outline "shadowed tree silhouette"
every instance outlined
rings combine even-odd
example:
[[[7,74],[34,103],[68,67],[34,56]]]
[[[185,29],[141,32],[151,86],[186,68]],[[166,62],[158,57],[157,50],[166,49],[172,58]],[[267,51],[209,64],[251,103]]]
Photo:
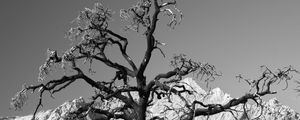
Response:
[[[12,106],[16,109],[21,109],[27,99],[27,91],[31,91],[35,92],[38,88],[39,100],[34,113],[33,120],[38,110],[42,106],[43,94],[47,91],[53,94],[62,90],[78,80],[83,80],[89,85],[97,90],[92,98],[92,101],[76,111],[72,113],[72,119],[86,116],[88,112],[93,111],[93,112],[103,114],[108,119],[145,120],[147,116],[147,108],[152,105],[153,99],[159,99],[173,95],[181,96],[181,94],[193,94],[194,91],[186,89],[184,85],[178,84],[183,77],[191,73],[194,73],[207,83],[215,80],[215,77],[220,76],[213,65],[194,61],[183,54],[175,55],[171,61],[172,70],[157,75],[153,77],[155,79],[147,79],[144,73],[153,54],[153,50],[159,50],[165,57],[165,53],[160,49],[166,44],[157,40],[154,34],[156,30],[159,17],[166,17],[161,15],[167,15],[170,19],[166,26],[173,28],[180,23],[183,16],[181,10],[177,8],[177,4],[176,0],[140,0],[132,7],[120,10],[120,17],[129,23],[124,30],[132,30],[139,34],[145,35],[146,49],[142,60],[138,66],[127,53],[127,47],[129,43],[127,38],[111,30],[109,25],[111,21],[113,12],[109,9],[103,7],[101,3],[96,3],[92,9],[85,8],[73,22],[76,25],[69,30],[67,36],[71,40],[76,44],[69,49],[60,57],[56,51],[48,49],[46,62],[41,66],[38,79],[41,84],[26,86],[25,84],[23,88],[12,100]],[[232,99],[225,104],[205,104],[200,101],[186,102],[184,107],[187,108],[186,113],[180,119],[191,120],[197,116],[207,116],[216,114],[222,112],[231,112],[235,110],[231,107],[244,103],[244,112],[246,103],[251,100],[260,105],[261,97],[270,94],[275,94],[276,92],[271,90],[272,85],[283,82],[287,84],[291,77],[290,73],[294,72],[299,73],[290,66],[274,72],[265,66],[261,66],[264,70],[259,78],[254,80],[249,79],[245,79],[239,74],[238,79],[245,81],[250,87],[250,91],[241,97]],[[91,79],[93,71],[91,68],[93,62],[101,62],[115,70],[115,76],[110,80]],[[108,46],[117,46],[122,56],[127,62],[129,67],[109,59],[106,52]],[[60,66],[64,69],[68,69],[74,71],[72,75],[65,75],[58,79],[47,80],[47,76],[53,71],[60,69],[54,66]],[[97,100],[102,101],[113,102],[117,101],[122,103],[122,106],[113,109],[95,107]],[[91,65],[87,67],[80,66],[83,60]],[[164,119],[157,116],[151,116],[150,120],[159,119]],[[137,100],[132,96],[133,92],[137,93]],[[170,107],[165,110],[175,110]],[[129,80],[134,83],[136,84],[129,84]],[[203,107],[195,107],[199,105]]]

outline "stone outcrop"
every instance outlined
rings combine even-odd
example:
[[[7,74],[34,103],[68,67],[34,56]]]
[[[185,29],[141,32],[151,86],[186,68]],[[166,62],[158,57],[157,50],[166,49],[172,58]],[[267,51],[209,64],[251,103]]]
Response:
[[[220,88],[216,88],[209,91],[204,90],[191,78],[187,78],[178,83],[184,85],[188,89],[194,91],[194,93],[190,95],[188,94],[182,94],[182,97],[188,99],[185,101],[177,95],[172,95],[169,97],[164,97],[161,99],[155,99],[152,106],[148,108],[148,113],[147,118],[158,116],[162,118],[169,119],[178,119],[185,114],[188,110],[187,108],[184,108],[184,104],[188,103],[192,103],[192,101],[197,100],[206,103],[223,104],[227,102],[233,98],[228,94],[223,92]],[[256,118],[260,120],[300,120],[300,114],[296,112],[287,106],[283,105],[275,98],[266,102],[262,102],[263,109],[255,104],[247,104],[247,115],[243,112],[223,112],[215,115],[205,116],[200,116],[195,118],[195,120],[207,120],[207,118],[210,120],[246,120],[247,116],[251,119]],[[39,120],[65,120],[66,116],[68,116],[70,112],[72,112],[77,109],[86,104],[85,100],[83,98],[79,98],[71,101],[66,102],[60,106],[55,109],[51,110],[43,111],[39,112],[36,116]],[[0,118],[0,120],[31,120],[32,114],[27,116],[19,117],[12,117]],[[102,103],[100,107],[105,109],[109,106],[111,108],[115,108],[123,105],[118,102],[111,103]],[[103,115],[96,114],[90,113],[87,118],[82,118],[86,120],[93,119],[103,117]],[[243,107],[241,104],[237,106],[232,108],[238,111],[242,111]],[[134,98],[137,99],[138,98],[136,93],[133,93]],[[174,108],[174,110],[165,110],[169,107],[170,108]],[[200,105],[195,107],[201,107]]]
[[[72,101],[65,102],[65,103],[54,109],[53,110],[41,111],[37,113],[36,118],[38,118],[38,120],[65,120],[65,119],[69,114],[69,113],[74,111],[86,104],[85,100],[81,97],[80,98],[72,100]],[[32,116],[33,115],[30,115],[26,116],[18,117],[8,118],[10,117],[1,119],[0,120],[31,120]]]

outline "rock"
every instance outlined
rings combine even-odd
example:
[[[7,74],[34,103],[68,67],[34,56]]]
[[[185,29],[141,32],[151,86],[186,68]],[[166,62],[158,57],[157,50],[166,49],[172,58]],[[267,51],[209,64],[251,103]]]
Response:
[[[37,113],[36,118],[38,118],[38,120],[64,120],[69,114],[69,113],[74,111],[86,104],[86,103],[82,97],[75,99],[71,101],[66,102],[58,107],[52,110],[42,111]],[[15,117],[14,120],[31,120],[32,116],[33,115],[29,115],[27,116],[19,117]]]
[[[233,112],[234,116],[229,112],[223,112],[215,115],[207,116],[200,116],[195,118],[194,120],[206,120],[209,118],[208,120],[236,120],[234,119],[243,120],[247,120],[247,115],[251,120],[258,117],[259,120],[300,120],[300,114],[293,110],[289,107],[281,104],[275,97],[267,102],[262,102],[263,109],[259,106],[248,104],[246,105],[248,109],[246,114],[243,112]],[[228,94],[223,92],[220,88],[216,88],[211,90],[207,92],[203,90],[200,86],[197,85],[195,81],[190,78],[185,78],[187,79],[182,80],[182,85],[186,85],[187,88],[192,89],[198,91],[191,95],[185,94],[183,96],[188,99],[189,105],[195,100],[201,101],[206,104],[210,103],[213,104],[225,104],[233,98]],[[169,111],[164,113],[160,113],[166,108],[161,107],[165,105],[180,109],[185,103],[176,95],[170,97],[173,103],[168,102],[166,97],[162,99],[156,100],[154,105],[149,110],[153,112],[153,116],[158,116],[163,118],[172,119],[179,119],[184,114],[184,110],[180,111]],[[239,111],[243,111],[243,105],[239,105],[232,108]],[[201,107],[200,105],[196,107]]]
[[[224,104],[232,99],[229,94],[223,92],[220,88],[216,88],[209,91],[204,90],[191,78],[187,78],[182,80],[179,84],[184,85],[186,89],[194,91],[191,95],[184,93],[181,97],[188,99],[185,101],[177,95],[172,94],[169,98],[165,96],[160,99],[155,98],[153,102],[153,106],[149,107],[147,117],[148,119],[154,116],[158,116],[167,119],[178,119],[185,114],[188,110],[185,106],[186,102],[190,104],[195,100],[197,100],[207,104],[209,103],[216,104]],[[234,119],[242,120],[246,120],[247,116],[251,119],[258,117],[259,120],[272,120],[276,119],[283,120],[300,120],[300,114],[296,112],[287,106],[283,105],[275,98],[266,102],[262,102],[263,109],[260,107],[255,105],[247,104],[247,108],[250,108],[247,111],[247,115],[243,112],[233,112],[234,116],[229,112],[224,112],[214,115],[209,116],[208,120],[236,120]],[[80,98],[69,101],[52,110],[42,111],[38,112],[36,116],[39,120],[65,120],[66,116],[68,116],[70,112],[72,112],[85,105],[86,103],[84,99],[81,96]],[[103,109],[116,108],[122,106],[123,104],[117,100],[110,103],[108,102],[98,103],[98,106]],[[89,113],[87,117],[82,120],[91,120],[96,119],[107,120],[106,116],[98,114],[93,113]],[[31,120],[32,114],[27,116],[18,117],[4,117],[0,118],[0,120]],[[199,116],[193,120],[207,120],[207,116]],[[232,108],[240,111],[244,110],[242,105],[239,105]],[[177,111],[165,111],[167,107],[172,107],[177,109]],[[138,93],[132,93],[133,98],[137,100],[138,98]],[[179,87],[175,89],[180,89]],[[199,105],[198,107],[203,107]]]

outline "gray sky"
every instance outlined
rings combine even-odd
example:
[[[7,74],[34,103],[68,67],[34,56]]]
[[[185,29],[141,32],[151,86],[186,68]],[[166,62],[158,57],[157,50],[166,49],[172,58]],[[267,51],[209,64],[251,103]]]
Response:
[[[147,70],[148,79],[161,72],[165,72],[171,68],[168,66],[170,58],[176,53],[185,53],[190,57],[197,60],[215,65],[217,69],[224,74],[211,86],[219,87],[233,97],[238,97],[247,92],[248,88],[245,84],[236,82],[235,75],[242,74],[249,78],[257,78],[260,70],[259,66],[266,65],[273,69],[280,68],[286,66],[291,65],[300,70],[299,42],[300,43],[300,0],[189,0],[178,0],[179,8],[183,10],[184,15],[184,19],[180,25],[174,30],[167,28],[164,21],[167,19],[163,17],[155,34],[157,39],[168,44],[163,49],[167,56],[165,59],[159,52],[155,50],[153,58]],[[10,100],[17,91],[21,89],[22,84],[37,84],[38,67],[45,61],[47,48],[58,50],[61,53],[71,46],[71,42],[64,38],[64,34],[70,26],[70,23],[84,7],[91,7],[98,0],[0,0],[0,26],[1,40],[0,49],[1,55],[0,70],[2,83],[0,85],[0,116],[23,115],[32,113],[37,103],[37,95],[30,95],[29,102],[25,106],[23,111],[17,112],[8,109]],[[133,32],[124,32],[120,30],[122,26],[118,17],[119,9],[130,7],[136,0],[100,0],[101,3],[115,11],[114,19],[111,23],[113,30],[129,38],[129,45],[128,52],[138,64],[145,49],[145,42],[139,33],[137,38]],[[54,108],[65,101],[76,98],[80,96],[87,97],[93,93],[93,89],[90,88],[83,82],[78,81],[65,90],[54,95],[55,99],[51,99],[48,94],[44,95],[44,109]],[[274,97],[278,98],[282,103],[287,105],[297,111],[300,111],[299,98],[293,89],[295,87],[294,82],[290,82],[290,88],[285,91],[281,91],[284,85],[278,87],[279,94],[266,97],[266,99]],[[93,77],[100,80],[111,79],[112,70],[99,63],[95,63],[97,74]],[[112,59],[115,58],[122,63],[126,63],[117,57],[119,53],[113,47],[110,52]],[[299,74],[294,78],[300,79]]]

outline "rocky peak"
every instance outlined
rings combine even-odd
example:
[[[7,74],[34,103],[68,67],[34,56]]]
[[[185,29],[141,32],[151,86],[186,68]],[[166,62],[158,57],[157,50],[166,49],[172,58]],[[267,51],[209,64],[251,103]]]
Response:
[[[68,101],[64,103],[58,107],[52,110],[42,111],[38,112],[36,116],[37,119],[38,117],[38,120],[64,120],[69,114],[69,113],[74,111],[86,104],[85,100],[81,97],[80,98],[69,101]],[[13,117],[9,117],[0,119],[1,120],[31,120],[32,116],[33,115],[27,115],[29,116],[24,116],[20,117],[18,116],[11,118]]]
[[[262,103],[263,109],[254,105],[248,104],[247,107],[250,108],[247,112],[248,117],[254,119],[262,113],[258,120],[272,120],[276,119],[285,120],[300,120],[300,114],[296,112],[287,106],[283,105],[275,98],[274,98]],[[182,80],[179,84],[184,85],[187,89],[195,91],[192,95],[186,94],[181,95],[187,99],[187,103],[191,103],[195,100],[199,100],[205,103],[223,104],[227,102],[232,99],[229,94],[225,93],[219,88],[215,88],[209,91],[204,90],[191,78],[187,78]],[[158,116],[163,117],[167,119],[180,119],[179,117],[184,114],[184,111],[165,111],[165,106],[167,106],[180,109],[184,107],[185,102],[177,95],[171,95],[170,98],[165,97],[161,99],[155,99],[152,106],[148,108],[149,114],[147,115],[149,119],[152,116]],[[58,107],[52,110],[42,111],[36,114],[38,120],[65,120],[65,117],[69,115],[69,113],[75,110],[86,104],[85,100],[81,97],[80,98],[65,102],[65,103]],[[234,112],[235,117],[229,112],[223,112],[218,114],[209,116],[209,120],[232,120],[236,119],[242,120],[246,119],[244,112]],[[0,118],[0,120],[31,120],[32,114],[27,116],[19,117],[10,117]],[[89,114],[87,118],[83,118],[86,119],[96,118],[100,115],[93,114]],[[195,120],[206,120],[208,116],[200,116],[195,118]],[[232,109],[243,110],[242,105],[238,105]],[[111,103],[110,108],[112,106],[117,107],[123,104],[115,103]],[[137,94],[133,93],[133,98],[138,98]],[[108,106],[106,104],[102,104],[104,109]],[[172,102],[169,102],[169,99],[171,99]],[[201,107],[200,105],[196,107]]]

